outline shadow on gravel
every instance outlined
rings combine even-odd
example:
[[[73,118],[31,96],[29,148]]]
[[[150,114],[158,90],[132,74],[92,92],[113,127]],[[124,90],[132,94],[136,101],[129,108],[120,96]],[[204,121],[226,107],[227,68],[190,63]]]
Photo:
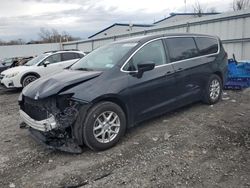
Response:
[[[0,95],[7,94],[5,95],[14,94],[21,93],[22,89],[9,89],[1,88],[0,86]]]
[[[178,114],[181,114],[191,109],[192,108],[194,108],[201,105],[205,105],[204,103],[197,101],[199,102],[195,102],[184,106],[168,112],[163,113],[147,120],[141,122],[128,129],[127,132],[130,132],[134,130],[132,129],[135,129],[141,126],[152,126],[152,123],[156,121],[158,121],[164,118],[170,118],[174,116],[178,116]]]

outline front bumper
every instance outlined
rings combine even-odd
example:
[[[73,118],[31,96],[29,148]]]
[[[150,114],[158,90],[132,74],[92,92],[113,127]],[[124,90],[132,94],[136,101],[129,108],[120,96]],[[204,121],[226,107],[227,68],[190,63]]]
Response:
[[[37,121],[33,119],[27,114],[22,110],[19,110],[20,116],[23,121],[30,127],[36,130],[42,131],[43,132],[47,132],[52,130],[56,128],[57,128],[57,124],[55,119],[53,115],[50,115],[50,117],[46,119],[39,121]]]
[[[16,87],[13,79],[9,78],[2,78],[0,81],[3,86],[8,89],[15,89],[19,87]]]
[[[6,87],[7,88],[11,88],[9,89],[14,88],[12,89],[17,88],[22,88],[22,85],[20,81],[21,79],[20,75],[15,76],[10,78],[8,78],[4,75],[2,74],[0,77],[0,83]]]
[[[49,149],[58,150],[65,152],[77,154],[79,154],[83,152],[82,148],[72,139],[68,138],[69,139],[63,139],[52,137],[51,137],[45,133],[34,129],[32,128],[29,129],[29,130],[34,140],[42,144]]]
[[[24,112],[25,111],[20,110],[20,114],[21,118],[30,128],[29,128],[31,135],[33,139],[40,143],[41,143],[50,149],[55,149],[66,152],[79,154],[77,153],[82,153],[82,149],[73,138],[59,138],[55,136],[57,135],[52,133],[52,131],[57,128],[57,125],[54,116],[52,116],[47,119],[41,121],[37,121],[33,119]]]
[[[20,107],[19,113],[22,120],[29,128],[32,136],[38,141],[43,143],[48,147],[67,152],[74,153],[81,153],[82,151],[81,145],[83,145],[81,131],[74,131],[73,128],[78,116],[80,107],[83,109],[81,104],[75,100],[70,103],[66,97],[54,98],[53,97],[45,99],[36,100],[26,97],[21,94],[18,99]],[[86,110],[88,105],[87,104],[85,109]]]

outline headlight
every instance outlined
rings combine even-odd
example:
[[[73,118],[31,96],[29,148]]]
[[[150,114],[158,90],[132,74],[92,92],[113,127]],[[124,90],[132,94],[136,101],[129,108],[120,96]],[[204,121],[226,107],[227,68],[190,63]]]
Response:
[[[14,77],[19,74],[19,72],[15,72],[7,75],[5,75],[6,78],[10,78]]]

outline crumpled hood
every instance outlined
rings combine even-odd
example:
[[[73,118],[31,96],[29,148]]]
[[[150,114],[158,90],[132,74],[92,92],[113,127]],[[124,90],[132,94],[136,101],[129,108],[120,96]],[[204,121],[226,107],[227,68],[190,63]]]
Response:
[[[6,75],[11,74],[17,72],[22,72],[27,70],[33,67],[31,66],[16,66],[18,67],[14,67],[6,70],[1,73],[1,74]]]
[[[33,82],[24,88],[22,92],[23,94],[24,95],[30,98],[37,99],[41,99],[56,94],[66,87],[79,83],[92,79],[99,76],[102,72],[98,71],[84,71],[68,70],[64,70],[64,71],[55,75],[47,76],[41,78]]]

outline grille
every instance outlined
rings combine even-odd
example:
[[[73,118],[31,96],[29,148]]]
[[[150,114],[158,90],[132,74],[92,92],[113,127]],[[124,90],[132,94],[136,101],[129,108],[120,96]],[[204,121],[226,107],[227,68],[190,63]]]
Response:
[[[25,97],[24,98],[24,102],[22,108],[26,114],[27,113],[32,119],[39,121],[42,120],[47,119],[49,115],[48,111],[44,108],[44,102],[47,102],[42,100],[35,100]]]

